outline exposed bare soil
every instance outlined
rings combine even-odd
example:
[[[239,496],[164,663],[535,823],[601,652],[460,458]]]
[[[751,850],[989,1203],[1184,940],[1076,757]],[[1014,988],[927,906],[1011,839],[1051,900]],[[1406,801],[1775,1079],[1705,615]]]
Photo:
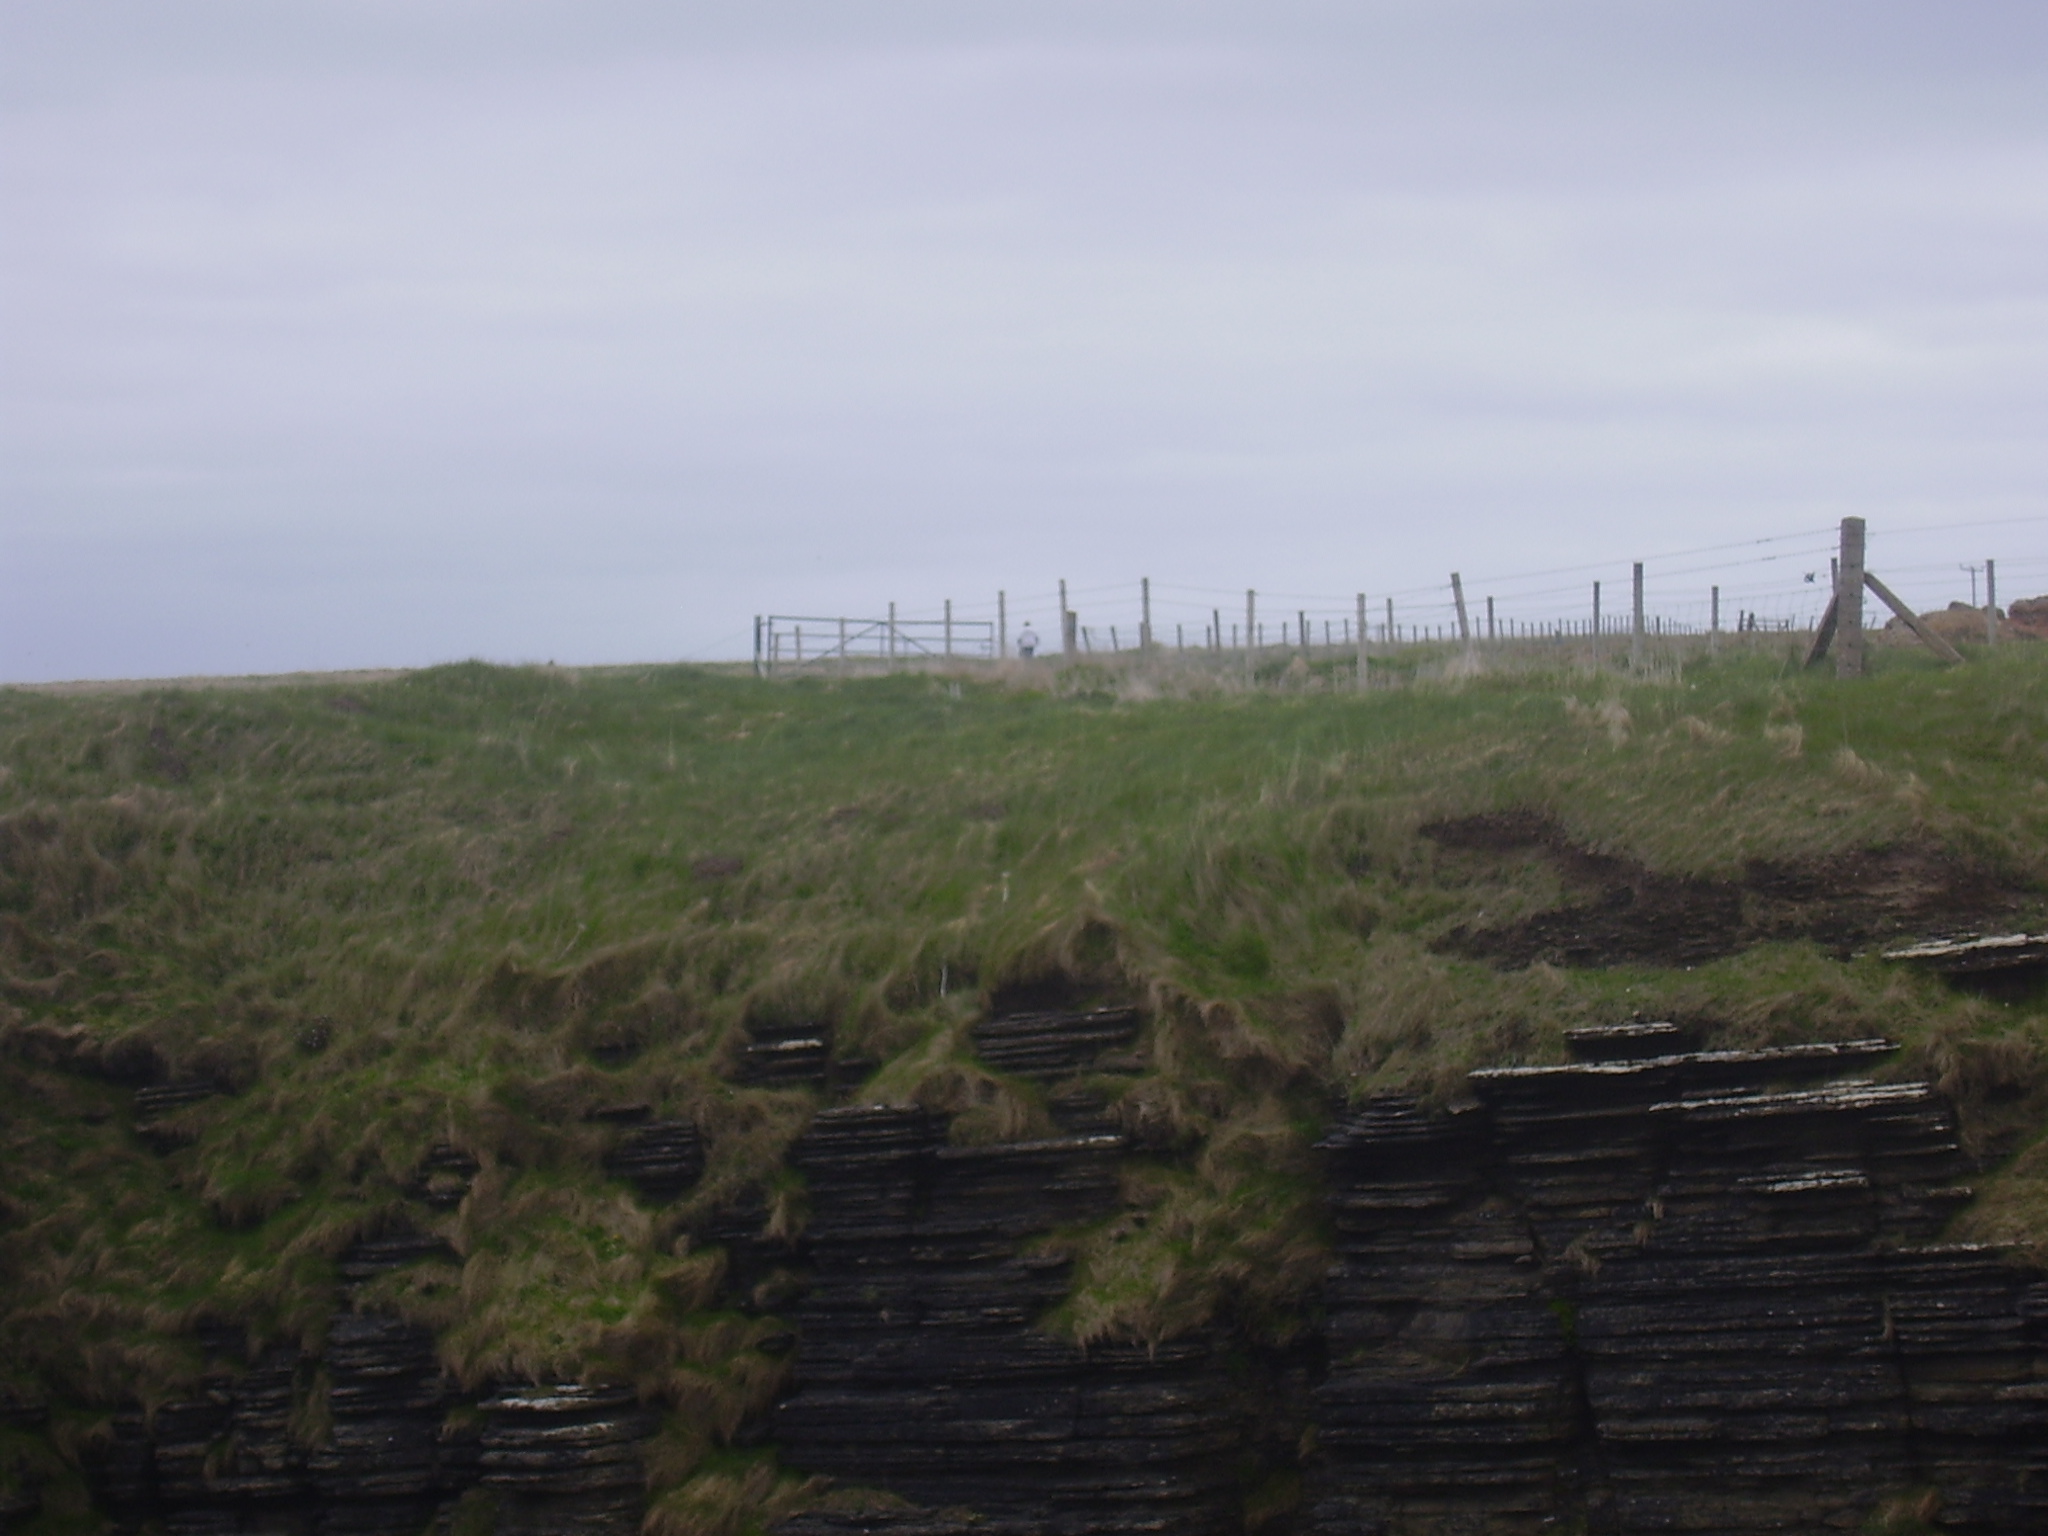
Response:
[[[1770,940],[1810,939],[1842,954],[1892,936],[1968,930],[2016,909],[2026,894],[1984,870],[1937,849],[1909,846],[1864,851],[1807,862],[1752,860],[1739,880],[1715,881],[1659,873],[1629,858],[1596,852],[1574,842],[1557,823],[1534,811],[1512,810],[1435,823],[1421,830],[1440,846],[1480,857],[1543,856],[1577,895],[1570,902],[1502,927],[1458,927],[1438,942],[1441,950],[1492,960],[1505,969],[1542,962],[1579,968],[1635,964],[1682,966],[1709,961]]]

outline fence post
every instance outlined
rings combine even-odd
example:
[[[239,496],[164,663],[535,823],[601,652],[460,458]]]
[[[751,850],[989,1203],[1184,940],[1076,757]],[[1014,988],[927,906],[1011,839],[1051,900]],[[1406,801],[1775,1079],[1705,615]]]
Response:
[[[1309,657],[1312,637],[1306,621],[1305,610],[1297,610],[1297,637],[1301,653],[1305,660]]]
[[[1487,596],[1486,601],[1487,625],[1487,639],[1489,643],[1494,643],[1497,637],[1495,614],[1495,599],[1491,596]]]
[[[847,626],[845,617],[839,617],[838,622],[838,653],[843,669],[850,661],[847,649]]]
[[[1865,639],[1862,619],[1865,581],[1865,520],[1859,517],[1844,517],[1840,525],[1839,584],[1837,591],[1837,676],[1843,678],[1860,677],[1865,673]]]
[[[1212,609],[1212,650],[1219,654],[1224,650],[1223,646],[1220,615],[1220,607]]]
[[[887,652],[890,667],[893,669],[898,654],[897,633],[897,604],[892,600],[888,606]]]
[[[953,652],[953,601],[949,598],[944,601],[943,642],[945,656],[950,658]]]
[[[1001,660],[1007,659],[1008,652],[1007,631],[1006,591],[998,590],[998,630],[996,659]]]
[[[1997,611],[1995,581],[1995,561],[1987,558],[1985,565],[1986,635],[1987,645],[1996,647],[1997,639]]]
[[[762,642],[762,616],[756,615],[754,621],[754,649],[753,667],[754,675],[758,678],[763,675]]]
[[[1143,652],[1149,652],[1152,647],[1153,626],[1152,621],[1149,577],[1142,577],[1141,582],[1141,624],[1139,636],[1139,649]]]
[[[1060,622],[1063,653],[1070,658],[1076,650],[1075,621],[1068,604],[1067,582],[1063,577],[1059,582],[1059,600]]]
[[[1632,590],[1633,596],[1630,664],[1633,671],[1641,668],[1645,627],[1644,620],[1644,568],[1642,562],[1635,562],[1633,566]]]
[[[1718,649],[1718,642],[1720,630],[1720,604],[1719,587],[1716,585],[1711,588],[1710,611],[1709,654],[1714,654]]]
[[[1471,647],[1471,635],[1462,583],[1460,574],[1454,571],[1451,575],[1451,580],[1460,640],[1469,651]]]
[[[1255,683],[1255,634],[1256,612],[1255,591],[1247,588],[1246,599],[1245,659],[1245,680],[1248,688]]]
[[[1366,595],[1361,592],[1356,595],[1356,633],[1357,655],[1356,688],[1363,693],[1368,687],[1368,666],[1366,607]]]
[[[1601,583],[1597,580],[1593,583],[1592,604],[1592,660],[1596,668],[1601,664],[1602,656]]]

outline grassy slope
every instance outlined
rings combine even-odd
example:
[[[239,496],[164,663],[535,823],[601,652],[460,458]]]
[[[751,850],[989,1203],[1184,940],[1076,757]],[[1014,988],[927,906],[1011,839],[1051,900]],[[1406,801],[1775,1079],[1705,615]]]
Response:
[[[1560,901],[1558,876],[1539,860],[1473,861],[1416,835],[1429,819],[1514,806],[1548,811],[1585,843],[1672,872],[1732,876],[1745,863],[1910,843],[1945,850],[2017,885],[2048,890],[2048,647],[1941,671],[1905,655],[1854,687],[1747,658],[1638,686],[1577,674],[1398,689],[1117,701],[1117,678],[1076,668],[1055,693],[923,677],[774,685],[679,668],[584,676],[461,665],[372,686],[62,699],[0,693],[0,1157],[0,1362],[62,1406],[57,1438],[89,1432],[92,1406],[174,1393],[202,1367],[186,1331],[198,1319],[234,1320],[259,1337],[316,1339],[331,1302],[331,1261],[354,1235],[393,1218],[426,1148],[452,1141],[485,1164],[463,1209],[438,1219],[464,1261],[400,1276],[392,1299],[442,1328],[446,1358],[464,1377],[587,1374],[629,1378],[676,1408],[657,1471],[675,1529],[708,1529],[773,1486],[716,1442],[774,1387],[777,1365],[751,1346],[769,1324],[713,1310],[719,1259],[686,1235],[697,1215],[750,1191],[784,1230],[802,1221],[802,1192],[775,1164],[813,1106],[805,1093],[731,1089],[717,1075],[747,1018],[832,1018],[842,1051],[885,1062],[866,1095],[954,1109],[960,1138],[1029,1136],[1049,1123],[1036,1090],[978,1069],[963,1038],[995,986],[1057,978],[1145,1002],[1151,1070],[1108,1086],[1159,1151],[1130,1177],[1146,1218],[1075,1235],[1077,1288],[1053,1324],[1082,1337],[1171,1335],[1225,1309],[1274,1334],[1292,1328],[1322,1262],[1305,1152],[1337,1098],[1400,1085],[1447,1092],[1471,1064],[1557,1058],[1564,1028],[1633,1013],[1690,1017],[1722,1042],[1888,1033],[1963,1100],[1975,1133],[2022,1148],[1965,1220],[1986,1234],[2048,1246],[2048,1152],[2028,1145],[2048,1108],[2048,1009],[1962,997],[1881,964],[1781,943],[1691,970],[1499,971],[1429,949],[1458,923],[1499,923]],[[637,1098],[698,1118],[712,1142],[706,1186],[683,1210],[652,1214],[598,1174],[587,1108]],[[184,1112],[194,1145],[163,1158],[134,1139],[119,1078],[151,1056],[243,1089]],[[75,1496],[51,1498],[50,1526],[78,1516]],[[15,1435],[0,1460],[52,1455]]]

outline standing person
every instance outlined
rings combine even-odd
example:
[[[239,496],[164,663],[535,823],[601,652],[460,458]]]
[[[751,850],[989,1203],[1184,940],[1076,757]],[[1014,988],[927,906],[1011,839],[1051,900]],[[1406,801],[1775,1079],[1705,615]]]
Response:
[[[1039,643],[1039,638],[1028,620],[1017,636],[1017,649],[1019,657],[1027,660],[1032,658]]]

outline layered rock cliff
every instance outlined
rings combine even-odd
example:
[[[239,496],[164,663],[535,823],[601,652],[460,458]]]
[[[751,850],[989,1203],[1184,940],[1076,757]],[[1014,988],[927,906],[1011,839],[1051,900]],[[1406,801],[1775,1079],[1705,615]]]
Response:
[[[811,1211],[800,1237],[772,1242],[728,1216],[735,1305],[770,1268],[791,1277],[776,1303],[793,1351],[788,1391],[748,1435],[775,1445],[783,1465],[879,1496],[827,1502],[782,1524],[783,1536],[1285,1531],[1343,1536],[1538,1531],[1737,1533],[1856,1530],[1883,1511],[1914,1510],[1943,1529],[1997,1536],[2048,1529],[2048,1278],[1983,1249],[1941,1243],[1946,1217],[1969,1196],[1952,1113],[1925,1085],[1869,1081],[1882,1040],[1740,1052],[1692,1050],[1673,1026],[1633,1024],[1575,1036],[1576,1063],[1475,1072],[1469,1101],[1447,1110],[1379,1098],[1344,1116],[1322,1143],[1334,1250],[1317,1334],[1283,1353],[1254,1347],[1226,1325],[1158,1345],[1075,1346],[1041,1326],[1070,1284],[1060,1233],[1113,1214],[1132,1148],[1074,1074],[1113,1066],[1137,1030],[1135,1014],[1115,1011],[1008,1019],[977,1036],[991,1062],[1046,1083],[1068,1134],[1020,1144],[952,1146],[945,1118],[912,1108],[858,1105],[822,1110],[791,1154]],[[506,1532],[632,1532],[646,1504],[640,1451],[654,1420],[627,1392],[568,1384],[516,1385],[463,1397],[440,1369],[430,1334],[353,1302],[380,1273],[431,1254],[432,1240],[398,1232],[357,1246],[343,1266],[345,1293],[317,1359],[280,1349],[246,1361],[228,1336],[212,1342],[219,1369],[197,1398],[116,1417],[95,1461],[95,1495],[119,1524],[180,1532],[400,1533],[473,1515]],[[675,1198],[704,1166],[696,1128],[625,1106],[606,1165],[654,1203]],[[745,1070],[819,1078],[823,1035],[791,1030],[769,1038]],[[423,1172],[422,1201],[444,1202],[471,1173],[452,1150]],[[312,1402],[325,1426],[292,1422]]]
[[[1316,1531],[1531,1530],[1574,1519],[1592,1530],[1715,1532],[1854,1529],[1883,1503],[1924,1503],[1950,1529],[2014,1532],[2048,1529],[2048,1284],[1986,1251],[1930,1242],[1967,1191],[1951,1115],[1923,1085],[1871,1083],[1839,1075],[1884,1054],[1884,1042],[1767,1051],[1686,1053],[1474,1074],[1475,1106],[1440,1117],[1398,1100],[1372,1103],[1328,1139],[1340,1259],[1327,1288],[1331,1371],[1315,1393],[1322,1447],[1309,1526]],[[1588,1053],[1644,1048],[1643,1031],[1581,1040]]]
[[[324,1349],[315,1357],[276,1347],[245,1365],[232,1332],[207,1341],[216,1367],[202,1396],[117,1415],[92,1453],[95,1493],[116,1526],[202,1536],[238,1532],[320,1532],[335,1536],[408,1536],[448,1519],[465,1493],[505,1533],[627,1536],[638,1528],[645,1494],[638,1449],[653,1425],[629,1394],[575,1386],[515,1387],[477,1397],[459,1394],[440,1366],[432,1333],[388,1315],[345,1307],[330,1320]],[[401,1264],[445,1254],[437,1240],[401,1234],[359,1242],[341,1265],[347,1293]],[[327,1420],[316,1433],[293,1421],[296,1407],[311,1401]]]

